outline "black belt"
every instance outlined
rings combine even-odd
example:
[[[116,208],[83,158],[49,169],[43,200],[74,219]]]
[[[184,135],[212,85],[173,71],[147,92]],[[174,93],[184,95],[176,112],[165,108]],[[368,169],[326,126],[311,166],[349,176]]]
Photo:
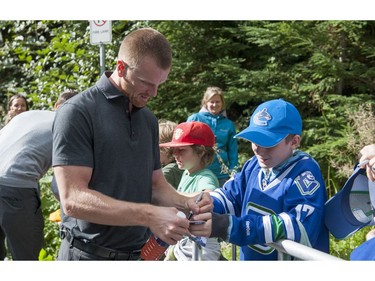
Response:
[[[74,247],[80,250],[93,255],[110,260],[139,260],[140,256],[141,250],[124,251],[117,251],[107,248],[90,243],[86,243],[78,239],[71,236],[69,232],[65,231],[65,237],[70,244]]]

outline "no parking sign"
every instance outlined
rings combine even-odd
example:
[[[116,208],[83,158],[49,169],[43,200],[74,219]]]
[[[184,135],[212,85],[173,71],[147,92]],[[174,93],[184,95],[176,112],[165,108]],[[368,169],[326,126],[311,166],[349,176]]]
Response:
[[[90,43],[94,45],[110,43],[112,40],[112,28],[111,21],[103,20],[93,20],[95,21],[90,21]]]

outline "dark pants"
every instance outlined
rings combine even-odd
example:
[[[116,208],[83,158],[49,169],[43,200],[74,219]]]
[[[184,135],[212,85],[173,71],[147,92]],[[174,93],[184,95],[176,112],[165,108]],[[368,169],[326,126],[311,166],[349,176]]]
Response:
[[[42,249],[44,241],[43,233],[44,223],[41,207],[41,201],[37,190],[33,188],[28,188],[6,187],[0,185],[0,260],[4,260],[6,254],[4,242],[6,237],[7,244],[13,260],[38,260],[40,250]]]
[[[57,260],[62,261],[79,261],[79,260],[83,261],[96,260],[94,261],[103,260],[140,260],[140,253],[122,254],[118,256],[108,257],[104,257],[93,254],[78,248],[79,247],[73,246],[74,242],[70,241],[65,237],[61,242],[60,248],[58,254]]]

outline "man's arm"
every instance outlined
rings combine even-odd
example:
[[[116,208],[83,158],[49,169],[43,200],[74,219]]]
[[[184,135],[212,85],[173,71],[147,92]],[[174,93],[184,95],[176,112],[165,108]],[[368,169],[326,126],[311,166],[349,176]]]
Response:
[[[148,226],[149,211],[152,206],[145,206],[148,204],[138,204],[114,199],[94,190],[88,188],[88,184],[92,174],[92,168],[77,166],[56,166],[54,171],[60,195],[62,206],[66,215],[99,224],[124,226],[137,225]]]
[[[88,188],[88,184],[92,174],[92,168],[77,166],[55,166],[54,171],[58,186],[63,209],[66,215],[79,219],[99,224],[122,226],[142,226],[149,227],[153,233],[167,243],[172,245],[189,233],[188,230],[189,224],[187,219],[181,218],[176,215],[178,210],[172,207],[160,207],[149,204],[136,203],[125,201],[115,199],[94,190]],[[168,192],[165,196],[170,196]]]
[[[194,196],[190,194],[186,194],[177,192],[166,180],[162,172],[162,168],[153,172],[153,181],[152,203],[156,205],[163,206],[167,206],[174,207],[182,211],[187,215],[191,210],[195,214],[202,213],[211,212],[213,208],[213,202],[210,196],[206,192],[198,204],[194,203],[198,195]]]

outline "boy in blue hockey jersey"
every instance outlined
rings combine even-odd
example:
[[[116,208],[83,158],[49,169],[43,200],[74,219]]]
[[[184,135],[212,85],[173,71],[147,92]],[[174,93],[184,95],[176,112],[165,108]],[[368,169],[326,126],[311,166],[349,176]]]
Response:
[[[241,171],[237,174],[222,187],[210,193],[214,201],[214,209],[212,215],[212,221],[208,220],[206,224],[192,227],[191,234],[214,237],[219,237],[231,243],[241,246],[240,260],[277,260],[277,251],[266,244],[283,239],[289,239],[328,253],[329,249],[329,235],[324,223],[324,204],[327,199],[326,189],[320,169],[316,161],[308,154],[297,149],[300,143],[302,130],[302,121],[298,110],[291,104],[281,99],[266,102],[257,107],[251,118],[249,127],[234,136],[252,142],[252,149],[255,155],[245,163]],[[207,219],[207,214],[194,216],[195,220]]]

